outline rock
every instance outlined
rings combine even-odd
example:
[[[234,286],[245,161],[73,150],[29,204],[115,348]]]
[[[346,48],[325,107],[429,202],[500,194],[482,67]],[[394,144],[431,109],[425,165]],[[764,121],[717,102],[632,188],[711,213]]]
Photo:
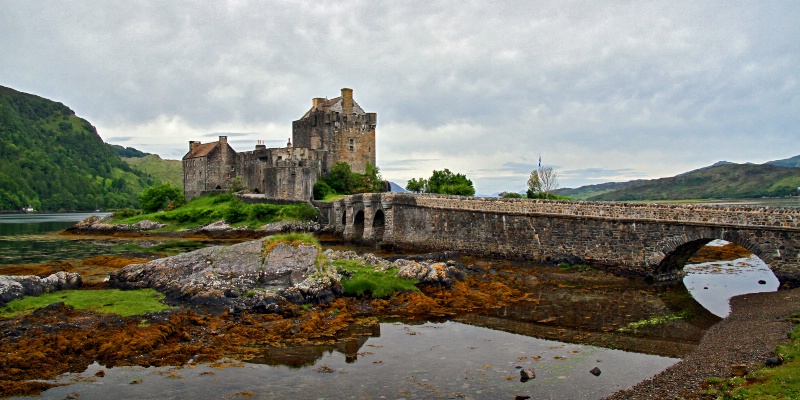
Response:
[[[166,226],[165,224],[152,221],[148,220],[141,220],[132,226],[140,230],[147,230],[158,229],[162,228]]]
[[[758,280],[758,284],[764,285],[765,283],[766,285],[766,281],[764,280]]]
[[[735,365],[731,365],[731,375],[735,376],[740,377],[747,375],[748,372],[747,365],[743,364],[733,364]]]
[[[45,292],[49,292],[76,288],[81,286],[82,282],[80,275],[76,273],[61,271],[44,278],[40,278],[34,275],[16,276],[0,276],[0,305],[3,305],[12,300],[26,296],[37,296]]]
[[[449,287],[458,279],[463,279],[464,272],[455,267],[442,262],[431,263],[403,260],[398,260],[393,263],[399,270],[396,276],[409,279],[415,279],[421,284],[425,284]]]
[[[601,375],[601,370],[597,367],[595,367],[589,371],[592,375],[597,376]]]
[[[531,396],[525,395],[516,395],[515,398],[515,400],[527,400],[531,398]]]
[[[535,379],[536,375],[535,376],[535,371],[532,367],[527,369],[521,369],[520,372],[521,378],[521,382],[524,382],[528,380]]]
[[[783,364],[783,360],[777,357],[771,357],[766,360],[765,365],[768,367],[772,367],[779,366]]]
[[[150,287],[163,293],[172,299],[207,306],[270,313],[285,311],[280,305],[287,301],[299,304],[310,302],[317,304],[331,301],[343,292],[339,276],[329,268],[317,269],[317,247],[310,245],[293,246],[282,242],[271,249],[268,254],[264,255],[264,239],[225,246],[215,246],[156,260],[143,264],[130,265],[110,274],[109,286],[127,289]]]

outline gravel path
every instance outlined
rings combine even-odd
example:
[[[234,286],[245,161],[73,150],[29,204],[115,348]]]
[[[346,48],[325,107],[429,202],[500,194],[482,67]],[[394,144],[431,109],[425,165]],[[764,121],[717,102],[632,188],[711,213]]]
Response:
[[[710,328],[706,333],[697,348],[684,359],[656,376],[628,390],[618,392],[606,399],[673,399],[700,398],[699,394],[703,389],[703,383],[707,377],[730,377],[731,364],[748,364],[748,370],[763,366],[766,359],[772,355],[776,345],[788,342],[788,333],[793,326],[786,318],[796,312],[800,312],[800,289],[773,292],[742,295],[731,299],[732,311],[729,316]]]

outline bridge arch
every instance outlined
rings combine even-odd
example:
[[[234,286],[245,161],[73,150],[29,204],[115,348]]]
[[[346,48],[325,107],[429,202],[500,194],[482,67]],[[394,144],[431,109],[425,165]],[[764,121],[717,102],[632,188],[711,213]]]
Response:
[[[365,216],[363,210],[358,210],[355,214],[353,218],[353,232],[352,234],[355,239],[359,239],[363,238],[363,236],[365,225]]]
[[[384,234],[386,223],[386,219],[384,211],[380,209],[375,212],[373,217],[372,224],[372,240],[378,242],[382,240]]]
[[[716,234],[706,234],[696,231],[688,231],[681,237],[667,239],[660,247],[663,258],[654,269],[656,275],[673,272],[681,271],[684,267],[689,258],[690,258],[705,245],[714,240],[719,239],[738,245],[745,248],[769,265],[771,257],[758,246],[753,243],[749,238],[737,231],[724,230]]]

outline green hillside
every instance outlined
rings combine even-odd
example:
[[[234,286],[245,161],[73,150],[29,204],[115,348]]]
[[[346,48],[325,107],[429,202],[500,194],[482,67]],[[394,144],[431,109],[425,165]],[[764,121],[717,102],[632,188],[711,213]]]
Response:
[[[90,123],[76,116],[72,110],[60,103],[0,86],[0,211],[18,210],[29,205],[40,211],[73,211],[116,208],[136,206],[138,193],[153,182],[152,178],[133,169],[123,162],[113,149],[104,143]]]
[[[673,177],[642,181],[614,191],[591,197],[589,200],[614,201],[657,200],[723,199],[773,197],[782,197],[790,195],[798,195],[798,187],[800,187],[800,168],[783,167],[770,164],[755,165],[751,164],[734,164],[730,163],[704,168]]]
[[[786,159],[778,160],[768,162],[767,164],[786,167],[793,167],[800,168],[800,155]]]
[[[183,181],[182,162],[179,160],[167,160],[161,159],[157,154],[150,154],[140,157],[135,157],[123,158],[123,161],[136,170],[149,174],[158,182],[167,181],[171,182],[175,187],[183,188]]]
[[[559,196],[566,196],[573,200],[585,200],[590,198],[596,196],[615,191],[642,181],[640,180],[634,180],[636,181],[622,182],[611,182],[599,184],[582,186],[578,188],[563,188],[554,190],[553,193]]]

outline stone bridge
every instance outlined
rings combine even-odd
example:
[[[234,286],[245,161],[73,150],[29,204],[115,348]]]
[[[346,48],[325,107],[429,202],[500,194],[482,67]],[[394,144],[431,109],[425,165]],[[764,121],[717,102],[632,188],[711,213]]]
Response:
[[[484,256],[547,261],[574,255],[593,265],[612,266],[621,271],[657,279],[674,277],[693,253],[711,240],[722,239],[743,246],[766,262],[783,284],[800,282],[800,208],[685,204],[671,205],[643,203],[625,203],[482,198],[401,193],[350,195],[321,210],[322,217],[348,240],[429,251],[449,250]]]

